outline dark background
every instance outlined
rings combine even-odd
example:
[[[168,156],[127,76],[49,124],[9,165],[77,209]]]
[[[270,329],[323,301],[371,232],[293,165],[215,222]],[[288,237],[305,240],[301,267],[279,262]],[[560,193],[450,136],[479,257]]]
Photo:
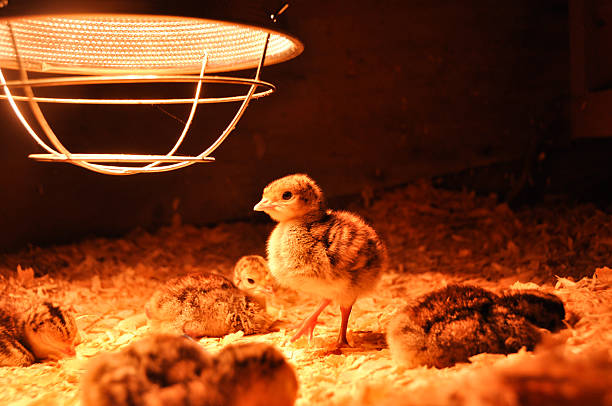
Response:
[[[571,19],[567,0],[523,0],[496,2],[487,0],[369,1],[295,1],[287,11],[288,24],[305,45],[304,53],[292,61],[264,68],[262,78],[277,85],[276,94],[253,102],[233,133],[215,153],[216,163],[196,165],[170,173],[116,177],[99,175],[71,165],[31,161],[26,155],[42,152],[17,121],[6,102],[0,102],[0,251],[14,251],[30,245],[60,244],[89,236],[116,236],[138,227],[152,229],[169,224],[179,215],[184,223],[199,225],[237,219],[260,219],[252,210],[267,182],[288,173],[305,172],[316,178],[332,200],[391,188],[422,177],[437,178],[440,185],[494,192],[516,204],[533,203],[545,193],[563,194],[571,198],[604,201],[609,198],[612,148],[605,132],[589,133],[588,127],[572,127],[574,110],[585,111],[586,102],[576,103],[575,71],[576,47],[570,52],[570,31],[587,20],[588,53],[582,50],[578,61],[589,66],[584,76],[597,78],[596,85],[583,87],[583,93],[607,88],[612,82],[612,64],[587,62],[611,54],[606,43],[612,24],[609,1],[586,1],[590,8],[578,25]],[[182,124],[151,106],[107,108],[52,105],[44,108],[50,123],[72,152],[109,152],[166,153],[182,129]],[[215,138],[238,106],[204,106],[199,109],[184,152],[199,153]],[[165,86],[145,89],[146,93],[190,96],[191,88]],[[189,107],[167,109],[185,119]],[[100,90],[83,88],[84,95]],[[127,88],[109,90],[122,94]]]

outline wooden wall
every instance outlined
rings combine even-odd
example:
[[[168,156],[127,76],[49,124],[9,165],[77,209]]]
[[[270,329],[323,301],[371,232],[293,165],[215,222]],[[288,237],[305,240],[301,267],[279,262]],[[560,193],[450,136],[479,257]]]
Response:
[[[569,64],[568,3],[558,0],[493,2],[486,0],[449,1],[445,0],[411,1],[295,1],[286,13],[306,48],[298,59],[265,69],[262,77],[278,85],[277,94],[253,102],[235,131],[215,154],[218,162],[163,174],[114,177],[99,175],[69,165],[32,162],[26,158],[28,153],[41,152],[18,124],[5,102],[0,103],[0,251],[16,250],[31,244],[61,243],[89,236],[120,235],[136,227],[153,228],[170,223],[178,214],[183,222],[199,225],[240,218],[260,218],[251,211],[267,181],[291,172],[309,172],[332,197],[401,184],[420,177],[428,177],[522,156],[535,137],[566,138],[568,131]],[[161,152],[170,147],[182,125],[152,107],[86,108],[50,106],[47,110],[49,120],[73,151],[97,151]],[[187,147],[193,153],[206,147],[231,114],[233,106],[203,107],[198,113]],[[146,92],[186,94],[191,90],[168,86]],[[187,109],[171,109],[172,113],[186,117]],[[81,94],[99,91],[84,89]]]
[[[575,137],[612,137],[612,51],[612,2],[608,0],[571,0],[569,3],[570,25],[571,111],[572,135]]]

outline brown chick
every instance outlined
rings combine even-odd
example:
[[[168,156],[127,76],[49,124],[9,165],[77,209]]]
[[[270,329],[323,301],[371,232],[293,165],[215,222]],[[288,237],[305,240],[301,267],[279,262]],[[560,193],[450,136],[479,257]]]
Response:
[[[215,369],[206,371],[203,375],[210,385],[217,388],[225,401],[223,405],[240,406],[292,406],[295,402],[297,396],[298,384],[295,372],[279,350],[269,344],[253,342],[225,346],[217,356]]]
[[[181,406],[293,406],[297,396],[298,383],[295,372],[279,351],[270,345],[262,343],[245,343],[225,347],[214,359],[214,364],[209,368],[203,370],[200,377],[185,383],[161,388],[145,394],[143,404],[150,406],[174,405]]]
[[[564,320],[566,315],[564,305],[560,298],[553,294],[548,293],[533,289],[505,292],[500,299],[500,304],[509,309],[514,314],[520,315],[533,324],[537,326],[548,330],[554,332],[558,331],[565,327]]]
[[[390,323],[387,334],[387,340],[393,359],[407,367],[425,365],[440,368],[449,367],[458,362],[468,362],[469,357],[481,353],[497,353],[506,354],[516,352],[523,347],[532,350],[542,337],[538,328],[551,329],[559,325],[564,317],[563,304],[556,296],[537,292],[528,292],[510,293],[500,297],[494,293],[475,286],[461,285],[449,285],[418,298],[415,303],[406,307],[397,314]]]
[[[240,289],[257,300],[260,305],[265,309],[268,296],[274,295],[273,282],[267,262],[264,258],[258,255],[250,255],[241,257],[234,266],[234,283]]]
[[[49,360],[56,360],[75,355],[75,346],[80,340],[75,320],[71,313],[49,302],[41,302],[29,308],[23,313],[8,304],[3,304],[0,308],[0,366],[29,366],[36,361]]]
[[[183,336],[164,335],[153,336],[133,343],[120,352],[103,354],[91,360],[81,382],[81,401],[84,406],[126,406],[130,405],[159,406],[170,405],[183,406],[292,406],[296,400],[297,382],[295,373],[279,351],[265,343],[249,343],[225,347],[216,357],[211,356],[195,341]]]
[[[268,239],[267,250],[269,267],[272,275],[278,283],[300,292],[305,292],[322,298],[321,304],[303,323],[290,341],[294,341],[306,333],[311,338],[320,313],[333,301],[340,305],[342,318],[337,347],[348,346],[346,332],[351,309],[356,299],[374,289],[380,274],[386,264],[386,249],[374,230],[355,214],[327,209],[322,191],[311,178],[303,174],[293,174],[270,183],[264,190],[262,200],[253,209],[263,211],[278,223]]]
[[[159,395],[165,388],[184,388],[199,380],[202,371],[214,365],[212,357],[196,342],[186,337],[161,334],[146,338],[133,343],[119,352],[102,354],[91,360],[81,381],[81,403],[85,406],[111,406],[181,404],[181,402],[160,402]],[[201,394],[194,390],[193,395]]]
[[[229,280],[222,275],[211,273],[201,273],[171,279],[161,288],[156,291],[146,305],[145,310],[153,330],[160,332],[185,334],[197,338],[205,336],[214,337],[219,337],[242,330],[246,334],[252,334],[266,332],[271,324],[271,318],[257,300],[241,291]]]

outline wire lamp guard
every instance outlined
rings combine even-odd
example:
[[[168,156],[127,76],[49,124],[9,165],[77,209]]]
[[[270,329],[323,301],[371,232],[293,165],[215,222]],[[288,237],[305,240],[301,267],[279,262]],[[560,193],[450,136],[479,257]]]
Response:
[[[140,12],[126,6],[130,1],[91,0],[74,2],[56,1],[44,0],[0,0],[0,84],[5,92],[0,98],[7,100],[19,120],[29,134],[47,153],[28,155],[38,161],[67,162],[101,174],[122,175],[170,171],[198,163],[215,161],[211,155],[228,136],[244,113],[250,101],[271,94],[275,89],[274,85],[259,79],[263,65],[277,63],[293,58],[302,52],[304,46],[296,38],[276,28],[277,18],[288,8],[286,3],[274,10],[257,14],[259,19],[229,20],[215,10],[213,19],[182,15],[176,4],[165,10],[162,6],[182,2],[153,0],[147,4],[156,3],[154,12]],[[153,105],[186,104],[192,106],[176,143],[165,155],[72,153],[60,142],[38,105],[42,103],[125,105]],[[34,88],[66,86],[120,84],[127,83],[195,83],[194,98],[140,99],[86,99],[39,97],[34,94]],[[227,126],[210,146],[196,156],[176,155],[188,132],[199,104],[239,102],[239,108]],[[245,94],[222,97],[203,97],[204,83],[243,85],[248,89]],[[19,108],[25,101],[48,143],[30,125]],[[233,71],[241,69],[256,69],[254,78],[210,75],[211,73]],[[6,80],[1,68],[18,70],[19,80]],[[29,79],[28,71],[55,74],[44,78]],[[11,89],[21,89],[21,95],[15,95]]]

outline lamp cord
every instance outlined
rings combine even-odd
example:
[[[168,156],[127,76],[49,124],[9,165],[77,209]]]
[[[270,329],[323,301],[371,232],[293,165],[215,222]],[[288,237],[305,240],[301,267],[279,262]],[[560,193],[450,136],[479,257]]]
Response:
[[[149,105],[149,106],[156,109],[160,111],[166,115],[174,119],[178,122],[182,124],[182,125],[186,125],[186,122],[182,119],[171,113],[159,105],[155,104],[154,104]]]

